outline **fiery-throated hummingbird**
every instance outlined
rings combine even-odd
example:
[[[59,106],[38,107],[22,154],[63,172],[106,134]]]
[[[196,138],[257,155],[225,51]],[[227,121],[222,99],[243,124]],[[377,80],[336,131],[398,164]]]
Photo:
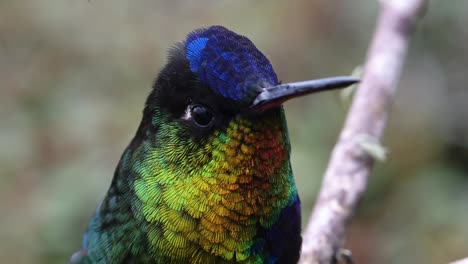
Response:
[[[249,39],[219,25],[191,32],[183,43],[179,43],[170,51],[167,64],[160,72],[146,101],[141,122],[135,136],[122,155],[107,194],[90,222],[82,243],[82,248],[71,257],[71,263],[257,263],[294,263],[298,261],[301,245],[300,203],[290,164],[290,145],[282,103],[289,99],[311,93],[345,87],[359,81],[352,77],[335,77],[294,83],[280,84],[270,62]]]

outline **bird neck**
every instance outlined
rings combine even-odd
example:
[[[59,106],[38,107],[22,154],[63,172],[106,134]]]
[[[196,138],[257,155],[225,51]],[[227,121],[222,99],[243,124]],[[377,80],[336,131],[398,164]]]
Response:
[[[187,252],[198,252],[200,258],[218,257],[224,259],[242,259],[258,257],[250,255],[250,247],[254,245],[258,228],[268,229],[276,222],[282,209],[292,204],[297,194],[289,161],[289,153],[290,149],[283,110],[279,108],[258,120],[236,118],[230,121],[225,130],[216,131],[203,142],[188,141],[182,142],[173,127],[161,125],[144,139],[135,139],[123,155],[115,176],[114,183],[125,182],[129,184],[135,196],[131,201],[135,218],[145,223],[150,250],[160,258],[167,257],[185,259]],[[165,124],[167,116],[156,116],[152,123]]]

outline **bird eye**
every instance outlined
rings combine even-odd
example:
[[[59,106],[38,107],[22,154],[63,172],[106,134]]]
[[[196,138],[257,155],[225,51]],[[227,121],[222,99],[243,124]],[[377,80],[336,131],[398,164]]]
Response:
[[[190,107],[191,115],[192,119],[195,125],[202,128],[206,128],[212,125],[212,124],[214,120],[214,115],[212,110],[207,107],[206,106],[197,104]]]

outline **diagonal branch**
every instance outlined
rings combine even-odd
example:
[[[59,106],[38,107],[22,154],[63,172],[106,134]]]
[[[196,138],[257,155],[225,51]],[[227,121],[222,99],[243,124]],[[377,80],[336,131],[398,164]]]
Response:
[[[463,259],[459,260],[449,263],[452,264],[468,264],[468,258]]]
[[[351,221],[355,208],[367,186],[368,178],[374,162],[373,154],[365,147],[364,142],[372,142],[377,146],[382,136],[404,63],[409,44],[410,37],[415,27],[417,20],[428,4],[428,0],[381,0],[381,12],[373,39],[369,49],[361,84],[358,89],[338,141],[332,153],[315,208],[312,214],[305,232],[300,264],[313,263],[325,264],[331,262],[335,254],[344,244],[346,224]]]

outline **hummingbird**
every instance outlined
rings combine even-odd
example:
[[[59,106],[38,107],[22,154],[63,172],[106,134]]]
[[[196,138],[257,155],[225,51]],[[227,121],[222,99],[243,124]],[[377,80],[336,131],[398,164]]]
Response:
[[[300,202],[290,163],[290,144],[283,105],[286,100],[312,93],[342,88],[358,82],[357,78],[344,76],[281,84],[270,62],[249,39],[221,26],[213,26],[190,32],[184,41],[175,45],[169,52],[168,61],[159,74],[146,101],[141,122],[133,139],[122,154],[109,189],[90,222],[83,239],[81,249],[71,256],[70,263],[282,263],[298,263],[301,246],[301,217]]]

